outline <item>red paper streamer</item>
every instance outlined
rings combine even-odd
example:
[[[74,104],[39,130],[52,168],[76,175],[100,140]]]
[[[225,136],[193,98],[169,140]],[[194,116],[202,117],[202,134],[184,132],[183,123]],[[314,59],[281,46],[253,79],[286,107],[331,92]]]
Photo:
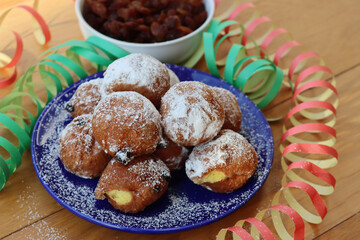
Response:
[[[0,80],[0,88],[4,88],[12,84],[16,79],[17,75],[17,71],[16,66],[21,58],[23,51],[23,42],[21,37],[17,32],[13,31],[10,31],[14,34],[16,41],[16,46],[14,55],[8,63],[1,67],[1,68],[5,69],[10,68],[14,68],[12,73],[10,77]],[[51,34],[48,26],[45,21],[39,13],[33,8],[29,6],[24,5],[20,5],[16,7],[15,8],[21,8],[27,11],[36,21],[39,25],[42,33],[44,37],[44,42],[41,44],[45,44],[51,40]],[[9,12],[14,9],[14,8],[8,10],[0,16],[4,21],[4,19]],[[34,6],[37,2],[35,1]],[[1,26],[1,21],[0,24]]]
[[[243,221],[246,221],[252,224],[252,225],[256,227],[256,228],[260,233],[264,240],[275,240],[275,238],[274,236],[267,226],[262,222],[256,218],[248,218]]]
[[[41,28],[43,35],[44,33],[45,40],[44,44],[45,44],[51,40],[51,34],[48,26],[45,21],[39,13],[33,8],[29,6],[24,5],[20,5],[16,7],[22,8],[28,11],[34,18],[37,21]]]
[[[10,77],[6,78],[2,80],[0,80],[0,88],[4,88],[10,85],[16,80],[17,74],[17,69],[15,68],[14,67],[13,72]]]
[[[311,66],[300,73],[298,77],[296,79],[295,86],[295,90],[299,85],[302,81],[303,81],[308,77],[313,74],[319,72],[326,72],[330,74],[331,75],[333,75],[332,71],[327,67],[326,66],[318,65],[314,65],[316,66]]]
[[[283,45],[277,50],[275,55],[274,60],[273,60],[276,65],[279,65],[280,60],[285,53],[289,51],[289,49],[293,48],[294,47],[301,46],[301,43],[300,43],[296,41],[291,41],[289,42],[288,42]]]
[[[309,58],[314,57],[320,58],[320,57],[317,53],[313,52],[306,52],[297,56],[292,62],[289,68],[288,76],[290,80],[293,76],[295,70],[301,62]]]
[[[287,215],[291,218],[295,225],[294,238],[294,240],[300,240],[304,239],[304,235],[305,227],[304,222],[300,215],[293,209],[285,205],[275,205],[277,206],[272,206],[268,209],[275,209]]]
[[[265,56],[265,54],[266,50],[271,43],[272,43],[275,38],[281,34],[288,33],[288,31],[286,29],[282,28],[277,28],[267,35],[265,39],[263,41],[260,47],[263,51],[260,52],[260,55],[263,59]]]
[[[284,156],[289,153],[292,152],[310,153],[319,154],[325,154],[330,155],[336,158],[338,158],[338,154],[336,150],[334,148],[319,144],[301,143],[293,143],[287,146],[286,146],[282,154]]]
[[[245,3],[241,5],[240,5],[234,9],[231,13],[228,18],[228,20],[234,20],[240,13],[249,8],[255,8],[256,6],[252,3]]]
[[[333,141],[325,141],[330,145],[334,144],[336,137],[336,132],[332,125],[334,121],[330,124],[321,122],[330,113],[336,118],[337,94],[333,73],[328,67],[324,66],[323,61],[317,53],[309,51],[298,54],[293,58],[288,67],[282,68],[287,72],[287,76],[294,85],[291,101],[294,105],[289,111],[284,119],[284,132],[281,138],[280,143],[283,157],[290,153],[297,154],[298,152],[312,154],[318,154],[329,155],[333,157],[337,160],[338,156],[337,152],[333,147],[318,143],[309,143],[306,141],[292,136],[305,133],[309,135],[318,134],[326,134],[331,137]],[[283,28],[274,28],[271,26],[268,32],[262,36],[263,41],[259,45],[261,50],[259,53],[262,58],[266,58],[272,54],[274,64],[279,65],[280,61],[294,49],[303,45],[300,42],[294,41],[287,30]],[[321,219],[325,218],[327,211],[326,206],[316,188],[317,184],[311,185],[303,181],[292,181],[284,185],[282,190],[293,187],[301,189],[308,194]],[[297,161],[293,162],[288,166],[284,176],[294,169],[302,169],[312,174],[333,187],[335,187],[336,180],[330,173],[304,158],[304,161]],[[300,214],[288,206],[284,205],[275,205],[267,209],[276,209],[290,216],[295,225],[294,239],[304,239],[304,222]],[[270,18],[263,16],[250,22],[241,34],[241,43],[248,51],[252,46],[247,47],[248,40],[250,39],[253,32],[263,23],[272,23]],[[253,7],[253,5],[242,4],[234,8],[227,19],[232,20],[243,12],[246,8]],[[288,40],[286,40],[272,53],[268,52],[269,46],[283,34],[288,35]],[[299,96],[303,93],[314,88],[322,88],[329,91],[324,91],[317,96],[310,98]],[[312,64],[304,68],[306,61],[311,58],[315,58],[319,59],[320,65]],[[243,232],[236,228],[235,229],[239,237],[247,236]],[[330,75],[333,81],[328,81],[323,77],[324,73]],[[325,188],[322,194],[330,194],[331,190]],[[303,117],[294,121],[295,114],[299,114]],[[331,96],[335,97],[335,103],[329,101]],[[316,113],[307,111],[311,109],[318,109]],[[309,79],[314,74],[316,74],[317,79]],[[217,6],[222,1],[218,0],[216,2]],[[260,219],[254,218],[263,224]],[[287,139],[287,145],[283,145]],[[250,222],[246,219],[238,222],[246,221]],[[296,99],[302,100],[299,103]],[[262,218],[261,213],[258,218]],[[264,233],[261,233],[264,239]],[[285,126],[288,122],[287,129]],[[272,233],[269,234],[273,237]]]
[[[335,177],[325,170],[321,168],[310,162],[304,161],[300,161],[292,163],[289,167],[288,166],[287,172],[294,169],[303,169],[309,172],[320,179],[324,181],[330,185],[334,187],[335,187],[336,183],[336,181]]]
[[[331,104],[327,102],[323,101],[307,101],[309,102],[304,102],[297,105],[289,111],[284,120],[285,123],[292,115],[293,115],[303,110],[307,109],[316,108],[320,108],[330,110],[335,116],[336,114],[336,108]]]
[[[304,182],[300,181],[292,181],[283,187],[284,189],[287,188],[293,187],[298,188],[302,190],[307,193],[316,209],[322,219],[324,219],[325,216],[327,212],[327,209],[323,201],[318,193],[315,188],[308,184]]]
[[[247,231],[242,228],[237,226],[232,226],[234,227],[230,227],[226,229],[234,233],[240,237],[241,237],[242,240],[254,240],[254,239]]]
[[[15,67],[18,63],[20,59],[23,52],[23,42],[20,35],[16,32],[14,31],[10,31],[14,34],[16,41],[16,47],[14,55],[10,62],[2,67],[3,68],[8,68]]]
[[[305,91],[312,88],[319,87],[323,87],[329,89],[331,89],[335,95],[338,95],[337,90],[332,84],[327,81],[323,80],[317,80],[313,81],[306,83],[299,87],[296,87],[296,88],[292,97],[291,101],[295,101],[293,100],[297,97],[296,96]]]
[[[281,143],[289,136],[291,136],[300,133],[307,132],[311,132],[315,131],[320,132],[324,132],[329,134],[333,136],[334,137],[336,137],[336,133],[335,129],[324,124],[318,123],[306,123],[301,125],[300,125],[289,129],[283,134],[280,140],[280,144]]]
[[[245,29],[241,42],[241,44],[245,46],[247,42],[249,37],[254,30],[261,24],[267,22],[271,22],[271,19],[268,17],[263,16],[261,17],[260,17],[251,22],[247,28]]]
[[[1,67],[2,69],[13,68],[12,73],[10,76],[4,79],[0,80],[0,88],[4,88],[12,84],[16,79],[17,75],[17,71],[16,66],[18,63],[21,57],[23,50],[23,42],[20,35],[16,32],[15,31],[11,31],[15,37],[16,43],[16,47],[14,55],[5,65]]]

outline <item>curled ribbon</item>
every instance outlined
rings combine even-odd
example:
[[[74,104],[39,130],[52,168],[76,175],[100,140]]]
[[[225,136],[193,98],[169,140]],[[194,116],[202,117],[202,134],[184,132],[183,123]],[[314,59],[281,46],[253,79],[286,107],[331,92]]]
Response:
[[[22,154],[30,147],[31,136],[33,127],[44,106],[55,96],[66,87],[74,82],[74,74],[79,79],[86,77],[89,73],[80,59],[80,56],[93,66],[94,71],[99,71],[103,69],[114,60],[129,54],[114,45],[97,37],[91,37],[84,41],[74,40],[52,48],[41,55],[42,58],[38,64],[30,67],[18,80],[13,91],[0,102],[0,127],[5,128],[14,134],[18,139],[19,145],[15,145],[5,138],[0,137],[0,146],[4,148],[11,156],[5,160],[0,154],[0,189],[3,188],[6,182],[16,169],[20,166]],[[37,108],[37,112],[33,114],[23,107],[22,104],[24,98],[29,98]],[[47,99],[43,102],[34,89],[38,87],[43,88],[47,93]],[[33,82],[33,76],[40,73],[42,83]],[[66,49],[65,56],[58,52],[63,49]]]
[[[281,86],[282,86],[283,74],[282,70],[276,66],[273,62],[267,59],[262,59],[258,56],[247,56],[245,49],[242,44],[234,43],[229,50],[226,57],[221,59],[216,60],[217,52],[220,47],[220,45],[226,42],[225,40],[230,39],[236,32],[226,30],[231,26],[237,25],[240,29],[243,28],[238,22],[230,20],[222,23],[216,19],[211,22],[211,23],[207,32],[203,33],[203,38],[204,52],[207,65],[211,74],[220,78],[240,89],[242,91],[260,108],[264,108],[273,100],[280,90]],[[220,74],[218,66],[224,65],[224,75]],[[220,36],[224,33],[224,36]]]
[[[23,42],[21,36],[17,32],[9,30],[1,26],[7,15],[12,11],[19,8],[24,10],[32,16],[33,20],[33,29],[34,35],[39,44],[43,45],[50,41],[51,35],[49,28],[45,21],[37,11],[38,3],[39,0],[35,0],[33,6],[33,7],[28,6],[24,5],[20,5],[13,8],[8,9],[0,15],[0,32],[4,32],[11,33],[15,36],[16,41],[16,45],[15,52],[12,58],[4,53],[0,52],[0,69],[11,69],[12,73],[10,76],[0,80],[0,88],[6,87],[12,84],[16,79],[17,75],[17,71],[16,67],[21,57],[23,50]]]
[[[211,38],[209,33],[204,33],[204,46],[212,47],[215,52],[204,53],[210,72],[215,75],[234,85],[244,91],[243,84],[234,84],[234,76],[240,76],[245,69],[240,69],[241,61],[251,60],[249,66],[255,62],[263,60],[269,61],[284,73],[289,81],[281,81],[280,84],[291,89],[292,93],[290,110],[284,118],[283,133],[280,142],[280,150],[282,154],[281,163],[284,174],[282,180],[282,188],[275,195],[270,207],[260,212],[253,218],[238,221],[235,226],[219,230],[216,240],[223,240],[228,232],[232,233],[233,239],[258,239],[260,235],[264,239],[275,239],[273,231],[283,239],[304,239],[304,221],[315,224],[320,224],[328,211],[321,195],[329,195],[334,191],[336,180],[326,169],[337,165],[338,154],[334,147],[336,140],[336,132],[334,128],[336,121],[336,109],[338,105],[338,101],[335,78],[330,69],[326,67],[322,58],[316,53],[305,50],[301,43],[295,41],[286,29],[275,27],[270,18],[256,15],[248,22],[241,23],[236,22],[236,17],[241,15],[243,9],[250,8],[255,12],[257,12],[253,4],[242,4],[226,10],[227,17],[222,14],[215,26],[223,26],[222,30],[215,31],[216,27],[210,28],[208,32],[212,33]],[[225,59],[224,77],[216,67],[222,66],[222,61],[215,61],[216,51],[224,37],[228,39],[229,51]],[[283,222],[280,212],[284,213],[290,217],[294,223],[294,230],[288,229]],[[262,220],[268,211],[273,222],[272,231]],[[301,195],[292,193],[292,189],[298,189],[305,193],[311,201],[306,204]],[[243,227],[245,222],[251,224],[250,233]],[[251,80],[254,88],[259,85],[259,80]],[[250,54],[254,52],[258,53],[258,57]],[[216,4],[220,5],[222,1],[218,0]],[[231,26],[238,26],[231,31]],[[246,93],[251,96],[251,91]],[[256,72],[255,67],[251,70]],[[233,60],[237,56],[237,61]],[[259,90],[255,88],[253,92]]]

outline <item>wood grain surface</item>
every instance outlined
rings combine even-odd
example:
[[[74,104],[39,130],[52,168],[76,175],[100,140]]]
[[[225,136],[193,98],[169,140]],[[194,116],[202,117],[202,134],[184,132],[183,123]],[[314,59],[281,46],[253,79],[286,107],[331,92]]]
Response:
[[[360,234],[360,203],[360,151],[359,144],[360,102],[359,98],[360,82],[360,1],[356,0],[261,0],[255,2],[261,15],[270,17],[278,27],[283,27],[289,30],[295,39],[303,44],[306,49],[319,53],[336,76],[340,102],[337,114],[337,142],[335,146],[339,154],[339,164],[328,171],[335,176],[337,182],[335,192],[324,199],[328,212],[323,222],[318,225],[306,224],[305,239],[358,239]],[[192,240],[205,239],[214,239],[220,229],[234,225],[238,220],[249,217],[253,217],[261,210],[269,206],[275,192],[280,189],[282,173],[280,162],[279,140],[282,132],[282,121],[270,123],[275,142],[274,164],[267,180],[262,188],[246,205],[227,217],[209,225],[194,230],[177,233],[160,235],[143,235],[121,232],[95,225],[76,216],[58,204],[47,192],[38,179],[33,168],[29,151],[24,154],[22,166],[13,174],[0,194],[0,239],[151,239],[188,239]],[[38,45],[32,34],[30,17],[20,9],[13,10],[1,26],[18,31],[24,39],[24,54],[19,64],[19,69],[22,73],[32,64],[36,63],[40,54],[47,49],[70,40],[83,39],[78,26],[74,10],[74,0],[54,0],[50,1],[40,1],[39,11],[49,25],[53,39],[45,46]],[[281,115],[287,109],[289,93],[287,92],[278,104],[266,110],[266,114]],[[14,48],[13,39],[0,32],[0,50],[12,55]],[[33,1],[27,0],[0,0],[0,13],[19,4],[31,5]],[[0,90],[0,100],[10,92],[13,86]],[[206,65],[203,61],[196,65],[197,69],[206,70]]]

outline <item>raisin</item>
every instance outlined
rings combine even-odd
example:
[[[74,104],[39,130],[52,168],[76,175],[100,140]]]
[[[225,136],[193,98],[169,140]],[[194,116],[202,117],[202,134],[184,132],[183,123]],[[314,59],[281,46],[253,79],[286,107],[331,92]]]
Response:
[[[160,15],[158,16],[157,20],[159,23],[163,23],[166,17],[167,17],[165,11],[161,11]]]
[[[86,0],[84,7],[84,18],[92,27],[104,34],[117,39],[125,41],[129,41],[143,43],[158,42],[170,40],[184,36],[197,28],[206,20],[207,16],[203,2],[200,0],[109,0]]]
[[[194,17],[194,21],[196,22],[196,28],[197,28],[206,20],[207,16],[207,15],[206,11],[204,11]]]
[[[162,173],[162,176],[168,183],[171,179],[171,175],[168,173],[164,173],[166,172]]]
[[[150,30],[151,29],[147,26],[143,24],[141,24],[137,26],[136,29],[137,30],[141,32],[146,32]]]
[[[191,28],[189,29],[195,30],[196,28],[196,24],[194,20],[192,20],[194,19],[188,16],[187,15],[184,19],[184,26]]]
[[[119,10],[118,8],[117,15],[122,19],[126,21],[124,22],[129,21],[129,19],[133,19],[137,17],[137,10],[136,12],[135,8],[120,8]]]
[[[153,192],[160,193],[162,189],[161,186],[156,185],[153,189],[155,191]]]
[[[160,24],[157,22],[153,22],[151,25],[150,30],[153,36],[155,37],[157,41],[163,41],[165,36],[167,32],[167,30],[165,26]]]
[[[73,105],[70,101],[65,104],[65,108],[68,112],[72,113],[70,112],[74,112],[74,110],[75,110]]]
[[[134,21],[128,21],[124,23],[124,26],[129,29],[137,27],[139,25]]]
[[[184,35],[185,35],[192,32],[193,31],[189,28],[184,26],[180,26],[176,29],[180,30],[178,31],[183,34]]]
[[[143,6],[143,4],[139,1],[135,1],[131,2],[130,6],[134,8],[137,12],[141,14],[145,14],[146,15],[151,13],[150,9],[147,8]]]
[[[174,29],[175,28],[179,27],[181,23],[179,17],[177,16],[168,16],[164,21],[164,25],[168,28]]]
[[[90,3],[90,5],[92,12],[99,16],[103,18],[107,18],[107,10],[106,6],[102,3],[98,2],[94,0],[87,0],[88,3]]]
[[[196,0],[189,0],[190,5],[194,7],[202,5],[202,1]]]
[[[134,158],[131,155],[131,153],[127,151],[118,151],[115,155],[116,160],[125,165],[126,165]]]

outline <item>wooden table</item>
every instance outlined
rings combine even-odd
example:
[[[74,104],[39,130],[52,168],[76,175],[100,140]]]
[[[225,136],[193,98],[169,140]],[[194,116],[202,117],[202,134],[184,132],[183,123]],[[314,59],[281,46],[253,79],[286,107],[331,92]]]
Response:
[[[277,26],[286,28],[293,34],[294,38],[303,44],[308,49],[319,53],[336,76],[340,102],[337,114],[337,142],[335,146],[339,154],[339,164],[328,171],[337,179],[335,193],[323,198],[329,211],[320,225],[306,224],[306,239],[358,239],[360,232],[360,203],[360,164],[358,160],[360,153],[359,143],[360,101],[358,97],[360,90],[360,2],[356,0],[317,0],[263,0],[255,2],[262,15],[271,17]],[[244,206],[229,216],[212,224],[190,231],[161,235],[141,235],[116,231],[92,224],[76,216],[58,204],[47,192],[38,179],[33,168],[29,151],[24,154],[22,165],[12,176],[0,194],[0,238],[5,239],[194,239],[214,239],[220,229],[234,225],[238,220],[255,216],[257,212],[269,206],[275,192],[279,190],[282,173],[280,162],[279,140],[282,133],[282,120],[271,124],[275,142],[275,153],[273,167],[265,184],[255,196]],[[83,39],[78,27],[74,11],[74,2],[61,0],[40,1],[39,11],[48,23],[52,33],[52,40],[45,46],[38,45],[31,34],[30,17],[21,10],[16,10],[7,18],[2,26],[18,31],[24,39],[24,54],[19,64],[19,70],[23,73],[32,63],[36,63],[38,57],[44,50],[70,40]],[[0,12],[20,4],[32,5],[32,0],[0,0]],[[13,49],[12,39],[0,32],[0,48],[10,54]],[[267,113],[279,114],[281,107],[270,108]],[[13,88],[0,89],[1,99]],[[205,62],[201,62],[195,68],[206,70]],[[288,104],[288,99],[281,104]]]

